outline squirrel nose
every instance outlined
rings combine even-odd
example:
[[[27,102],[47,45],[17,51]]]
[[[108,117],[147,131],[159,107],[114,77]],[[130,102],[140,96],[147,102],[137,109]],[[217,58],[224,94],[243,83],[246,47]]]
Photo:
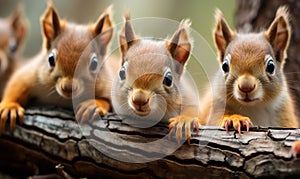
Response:
[[[63,84],[61,87],[62,90],[67,93],[71,93],[72,91],[72,84]]]
[[[71,93],[77,91],[78,88],[76,84],[72,84],[72,82],[66,82],[62,84],[61,87],[62,91],[66,92],[67,93]]]
[[[140,106],[142,106],[148,103],[149,100],[146,94],[141,91],[138,91],[134,93],[132,97],[132,101],[135,105]]]
[[[238,86],[239,90],[245,93],[249,93],[253,91],[255,89],[256,85],[255,84],[245,83],[243,84],[239,84]]]

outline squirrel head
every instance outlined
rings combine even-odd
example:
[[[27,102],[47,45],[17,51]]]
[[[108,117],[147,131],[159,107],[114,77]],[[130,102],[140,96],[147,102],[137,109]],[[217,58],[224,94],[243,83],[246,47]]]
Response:
[[[0,18],[0,74],[4,72],[8,67],[11,62],[12,64],[12,59],[13,61],[15,57],[13,57],[21,51],[21,47],[23,43],[27,33],[27,21],[23,12],[23,7],[20,3],[12,13],[11,15],[5,18]]]
[[[136,35],[130,21],[129,15],[126,15],[124,25],[119,37],[120,48],[122,57],[122,67],[120,70],[114,87],[117,91],[113,91],[112,98],[116,99],[111,101],[118,101],[117,108],[123,108],[116,111],[126,114],[130,113],[134,115],[151,117],[155,113],[163,112],[164,107],[162,101],[167,101],[168,107],[178,102],[179,95],[178,92],[179,79],[189,58],[191,49],[192,47],[187,28],[191,25],[188,20],[182,21],[179,27],[170,39],[157,41],[159,40],[145,39],[141,38]]]
[[[218,57],[220,64],[222,73],[224,74],[228,100],[235,100],[245,105],[254,105],[260,103],[266,103],[275,99],[284,90],[285,80],[283,69],[284,63],[287,56],[286,53],[289,43],[291,32],[288,17],[288,13],[286,7],[280,7],[277,11],[275,18],[267,30],[259,33],[248,33],[244,34],[235,32],[231,30],[223,16],[220,10],[216,10],[216,25],[213,33],[214,39],[218,52]]]
[[[60,19],[59,15],[53,3],[50,1],[44,14],[41,18],[42,32],[44,39],[44,48],[46,49],[48,56],[45,60],[45,67],[41,71],[43,79],[40,81],[43,81],[51,86],[55,86],[57,91],[61,96],[66,98],[77,97],[87,90],[87,86],[93,81],[94,81],[102,63],[103,63],[108,46],[113,34],[111,15],[111,6],[103,13],[95,23],[88,25],[81,25],[70,23]],[[74,75],[76,70],[76,77]]]

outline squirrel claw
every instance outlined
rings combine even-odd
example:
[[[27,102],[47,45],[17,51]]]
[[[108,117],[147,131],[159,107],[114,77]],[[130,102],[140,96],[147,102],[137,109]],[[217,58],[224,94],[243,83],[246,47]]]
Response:
[[[292,145],[291,150],[291,154],[295,159],[300,153],[300,141],[295,141]]]
[[[231,127],[231,121],[230,120],[226,120],[224,126],[227,133],[229,130],[230,125]]]
[[[92,121],[96,119],[98,115],[104,115],[108,112],[109,108],[110,107],[108,102],[103,100],[97,99],[96,100],[92,99],[83,102],[79,104],[78,108],[77,106],[76,118],[79,123],[82,124],[87,121],[87,120]]]
[[[20,105],[20,104],[13,102],[9,102],[11,103],[1,103],[0,106],[0,134],[3,133],[7,119],[10,119],[10,132],[13,132],[15,128],[16,124],[16,122],[18,119],[21,125],[23,123],[24,115],[24,110]]]
[[[246,127],[246,131],[249,132],[250,126],[253,125],[248,122],[248,121],[244,121],[242,122],[244,127],[245,125]]]
[[[224,115],[223,119],[222,120],[222,126],[226,128],[225,129],[228,133],[229,128],[232,127],[236,130],[237,130],[240,135],[242,127],[246,127],[246,129],[247,133],[252,125],[253,125],[251,121],[248,117],[235,114],[233,115]]]
[[[201,126],[200,122],[199,124],[198,121],[195,121],[193,124],[194,129],[196,129],[196,132],[198,135],[199,131],[199,126]]]
[[[190,145],[191,133],[191,125],[195,126],[196,125],[195,120],[195,118],[187,116],[181,115],[178,116],[170,119],[169,120],[169,138],[172,133],[175,132],[175,136],[178,143],[179,144],[183,137],[183,135],[182,133],[184,129],[184,133],[189,145]],[[198,127],[197,128],[198,130]]]

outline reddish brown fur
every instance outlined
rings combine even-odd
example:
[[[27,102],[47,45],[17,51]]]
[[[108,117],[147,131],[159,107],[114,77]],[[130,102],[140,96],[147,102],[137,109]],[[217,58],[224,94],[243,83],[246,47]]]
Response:
[[[3,90],[6,83],[11,75],[15,70],[21,61],[21,57],[22,47],[27,31],[27,21],[23,13],[23,9],[21,5],[19,5],[10,16],[0,19],[0,97],[2,97]],[[10,50],[13,49],[13,51]]]
[[[59,52],[57,60],[57,64],[60,68],[60,71],[63,73],[62,76],[73,76],[80,58],[88,58],[89,53],[84,50],[91,51],[88,49],[88,44],[90,43],[93,38],[93,37],[86,33],[88,29],[86,28],[88,27],[77,28],[73,29],[72,24],[70,28],[68,25],[64,33],[62,34],[62,38],[58,41],[52,46],[57,46],[58,53]],[[85,67],[88,63],[88,61],[84,61],[85,63]],[[81,52],[86,52],[84,53]]]
[[[98,114],[102,115],[106,113],[110,110],[110,98],[111,80],[118,68],[117,61],[109,60],[104,63],[105,53],[112,36],[113,30],[111,26],[112,22],[110,18],[110,8],[102,14],[98,20],[94,24],[84,25],[73,24],[60,19],[53,3],[51,1],[41,19],[42,28],[42,32],[44,40],[44,47],[38,55],[32,59],[29,63],[18,70],[13,76],[7,85],[2,103],[0,105],[0,132],[2,132],[8,115],[10,115],[11,125],[11,130],[13,130],[17,117],[22,121],[24,113],[23,105],[24,107],[29,99],[31,104],[46,105],[53,105],[66,108],[72,108],[74,100],[78,100],[74,104],[77,105],[76,112],[77,119],[83,121],[87,120],[91,116],[93,120]],[[94,71],[91,71],[89,67],[92,56],[97,58],[98,69],[101,67],[101,72],[97,75],[98,70]],[[54,53],[54,65],[48,62],[48,55]],[[98,98],[94,99],[95,95]]]
[[[230,71],[226,73],[220,70],[212,87],[212,91],[208,91],[203,99],[202,116],[199,116],[200,120],[205,121],[210,125],[219,125],[224,124],[223,117],[233,115],[237,116],[240,115],[241,122],[245,122],[243,116],[250,117],[254,125],[276,126],[289,127],[296,127],[298,126],[294,112],[293,102],[289,93],[283,71],[283,67],[286,56],[286,51],[289,45],[290,31],[290,27],[288,21],[288,14],[285,7],[279,8],[275,18],[268,30],[260,33],[253,33],[243,34],[232,31],[227,24],[220,10],[216,12],[216,25],[214,31],[214,38],[218,52],[218,56],[221,66],[230,53],[231,57],[228,62]],[[270,55],[275,65],[275,71],[273,75],[266,72],[266,63],[269,61],[265,61],[266,55]],[[253,87],[253,91],[246,93],[240,91],[240,86],[246,84],[251,84]],[[242,97],[247,95],[251,99],[255,101],[250,103],[238,100],[237,97]]]
[[[163,78],[163,75],[155,74],[155,73],[153,74],[147,74],[143,75],[137,79],[136,79],[132,85],[133,88],[146,89],[151,90],[157,88],[157,82],[162,82]]]
[[[119,37],[122,58],[123,72],[127,75],[123,80],[121,76],[115,80],[112,95],[113,103],[118,112],[122,115],[128,115],[141,121],[161,120],[169,123],[170,130],[177,128],[176,133],[176,139],[180,141],[182,138],[182,130],[185,130],[185,137],[190,138],[191,134],[190,127],[198,113],[196,101],[191,99],[191,96],[195,97],[192,85],[186,80],[187,78],[183,73],[185,65],[189,58],[192,45],[188,33],[189,21],[182,21],[178,29],[171,38],[163,41],[147,40],[136,36],[130,22],[130,17],[127,13],[125,16],[125,23]],[[164,75],[168,72],[172,74],[172,86],[163,85]],[[143,116],[142,120],[137,116]]]

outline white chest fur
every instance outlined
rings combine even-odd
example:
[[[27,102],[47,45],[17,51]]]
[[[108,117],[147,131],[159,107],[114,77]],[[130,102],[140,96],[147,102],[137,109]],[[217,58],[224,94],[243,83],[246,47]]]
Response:
[[[232,112],[249,117],[255,126],[267,126],[265,127],[272,126],[280,126],[279,121],[280,121],[279,116],[280,118],[279,111],[280,109],[282,104],[286,97],[286,93],[282,92],[276,99],[266,104],[262,104],[248,105],[230,105],[229,103],[229,106],[232,110]]]

